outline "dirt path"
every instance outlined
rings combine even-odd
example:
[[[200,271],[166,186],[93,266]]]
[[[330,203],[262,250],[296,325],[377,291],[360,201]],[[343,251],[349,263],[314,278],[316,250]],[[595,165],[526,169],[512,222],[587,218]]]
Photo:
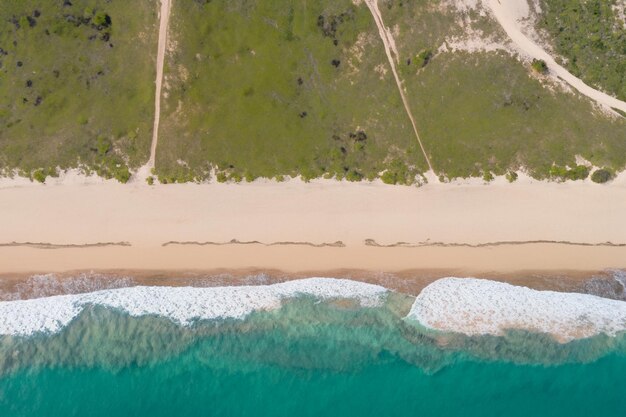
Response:
[[[148,163],[139,171],[148,171],[144,173],[146,178],[150,173],[150,171],[155,165],[156,150],[158,142],[158,134],[160,119],[160,105],[162,85],[164,62],[167,37],[167,31],[170,13],[171,0],[161,0],[160,20],[156,67],[155,110],[152,141],[151,143],[150,156]]]
[[[399,77],[396,68],[396,64],[400,58],[392,35],[389,29],[385,27],[380,11],[378,7],[377,0],[364,0],[371,13],[378,28],[379,34],[383,43],[385,51],[403,103],[419,145],[428,165],[430,171],[435,172],[420,138],[408,101],[406,97]]]
[[[597,90],[587,85],[560,65],[544,50],[525,35],[522,31],[520,21],[527,18],[529,14],[529,6],[527,0],[483,0],[486,5],[490,8],[499,23],[516,46],[525,54],[533,58],[540,59],[545,61],[552,75],[563,80],[582,94],[602,105],[626,112],[626,102],[617,99],[607,94]]]

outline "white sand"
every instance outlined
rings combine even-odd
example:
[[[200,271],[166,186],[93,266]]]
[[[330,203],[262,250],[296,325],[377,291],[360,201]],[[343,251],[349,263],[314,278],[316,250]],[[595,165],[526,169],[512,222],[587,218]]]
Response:
[[[373,239],[380,244],[437,242],[478,244],[513,241],[563,241],[594,244],[606,242],[626,243],[626,186],[623,175],[610,185],[598,185],[590,182],[557,184],[533,181],[523,177],[517,183],[509,184],[500,179],[489,186],[473,180],[464,185],[435,183],[420,187],[387,186],[381,183],[353,183],[319,180],[306,184],[298,180],[281,183],[262,181],[246,184],[123,185],[107,181],[96,184],[81,183],[78,176],[59,185],[30,184],[0,189],[0,244],[32,242],[65,245],[127,242],[131,247],[40,249],[26,247],[0,247],[0,272],[35,271],[47,272],[89,268],[178,269],[201,269],[257,267],[293,270],[319,270],[329,268],[354,268],[395,270],[415,268],[467,268],[473,266],[488,270],[506,270],[547,268],[590,269],[626,266],[626,247],[590,247],[547,244],[480,248],[381,248],[364,246],[365,239]],[[233,239],[241,241],[333,243],[340,240],[346,247],[332,247],[236,245],[216,246],[161,246],[168,241],[227,242]]]

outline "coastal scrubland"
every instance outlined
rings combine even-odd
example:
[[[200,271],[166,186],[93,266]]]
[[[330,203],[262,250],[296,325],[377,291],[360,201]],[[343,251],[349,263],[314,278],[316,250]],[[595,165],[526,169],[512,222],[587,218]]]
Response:
[[[157,166],[160,181],[171,182],[204,179],[214,167],[219,181],[302,175],[305,179],[322,176],[359,180],[380,177],[389,183],[409,183],[426,168],[424,156],[419,152],[373,20],[364,4],[354,5],[352,1],[274,2],[270,6],[259,2],[223,1],[199,2],[184,0],[174,3],[170,50],[167,58],[165,112]],[[597,166],[621,169],[626,163],[626,124],[623,119],[599,110],[592,102],[554,81],[506,48],[506,36],[494,20],[473,11],[460,11],[450,3],[431,0],[398,1],[390,0],[379,3],[386,26],[391,28],[399,52],[398,71],[423,143],[437,174],[444,179],[479,175],[487,180],[524,167],[534,177],[558,180],[585,178],[575,159],[578,154]],[[484,47],[489,42],[500,44],[500,48]]]
[[[160,181],[171,182],[206,177],[212,168],[218,169],[218,181],[302,175],[306,179],[327,175],[349,180],[373,179],[387,169],[386,179],[391,182],[414,182],[416,174],[425,170],[426,162],[419,149],[395,85],[372,17],[365,6],[356,6],[349,0],[329,1],[219,1],[203,2],[181,0],[174,3],[170,29],[171,43],[166,66],[165,91],[159,149],[156,166]]]
[[[561,57],[561,63],[572,73],[586,82],[621,99],[626,101],[626,21],[624,15],[626,6],[622,0],[540,0],[542,13],[537,20],[537,27],[546,31],[549,35],[546,39]]]
[[[148,157],[152,129],[154,90],[154,53],[156,49],[157,9],[154,0],[93,0],[67,1],[3,0],[0,5],[0,170],[6,175],[17,169],[23,175],[42,181],[48,175],[57,175],[57,170],[77,167],[125,182],[130,176],[130,170],[143,164]]]
[[[582,164],[581,158],[611,174],[594,176],[607,181],[626,166],[626,118],[602,108],[552,76],[545,62],[519,55],[500,26],[485,9],[467,7],[451,0],[379,0],[378,5],[399,55],[392,57],[409,108],[404,106],[375,21],[366,4],[349,0],[274,0],[178,0],[173,2],[168,29],[156,164],[149,182],[173,183],[195,181],[241,182],[262,178],[282,179],[299,175],[305,180],[320,177],[357,181],[378,178],[389,184],[423,183],[429,160],[441,180],[474,176],[488,181],[501,174],[514,181],[520,168],[536,178],[560,181],[592,177],[594,169]],[[34,0],[3,2],[0,38],[0,169],[6,174],[15,171],[40,181],[62,169],[80,166],[86,171],[127,182],[132,172],[148,160],[152,130],[158,2],[146,0],[129,3],[116,0],[61,1],[40,6]],[[624,31],[615,31],[618,12],[615,2],[542,0],[543,14],[536,19],[546,42],[554,44],[569,70],[589,83],[621,97]],[[414,117],[425,150],[420,149],[407,112]]]

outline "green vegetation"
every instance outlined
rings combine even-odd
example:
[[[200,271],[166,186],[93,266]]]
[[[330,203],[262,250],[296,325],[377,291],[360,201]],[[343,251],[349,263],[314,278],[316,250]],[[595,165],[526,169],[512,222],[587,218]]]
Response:
[[[261,177],[283,180],[298,175],[305,181],[320,177],[358,181],[379,178],[387,184],[419,184],[428,165],[418,145],[389,66],[377,28],[366,5],[347,0],[175,0],[169,26],[156,168],[147,182],[174,183],[205,180],[214,172],[216,182],[249,182]],[[126,183],[132,170],[147,161],[153,120],[154,70],[157,29],[156,1],[88,0],[39,4],[36,0],[3,1],[0,25],[0,171],[6,174],[14,169],[40,183],[63,169],[75,167]],[[605,115],[584,97],[549,84],[549,78],[532,76],[549,70],[544,61],[536,60],[528,67],[506,52],[453,52],[445,45],[451,38],[462,39],[468,29],[496,41],[507,36],[492,18],[470,10],[462,19],[452,5],[435,0],[379,0],[385,24],[392,29],[399,53],[397,69],[421,138],[436,173],[444,180],[459,177],[481,177],[488,182],[499,174],[514,182],[521,167],[537,178],[561,180],[587,178],[589,170],[576,164],[577,154],[603,169],[592,173],[599,181],[626,166],[626,119]],[[614,0],[546,0],[541,23],[554,37],[556,47],[574,73],[619,95],[623,93],[626,59],[625,32],[609,9]]]
[[[82,0],[71,1],[3,0],[1,5],[0,34],[0,172],[6,174],[14,169],[41,182],[61,169],[77,167],[125,182],[130,176],[129,168],[137,167],[147,160],[153,120],[154,74],[153,54],[156,49],[156,3],[151,0]]]
[[[406,86],[422,139],[435,167],[449,178],[479,176],[486,170],[501,176],[510,170],[525,169],[535,178],[549,178],[551,165],[574,166],[577,154],[582,156],[597,166],[609,166],[619,171],[626,163],[626,120],[610,117],[596,110],[586,98],[567,92],[548,90],[515,59],[504,53],[440,53],[415,77],[406,79]]]
[[[381,176],[382,181],[387,184],[400,184],[405,185],[412,184],[415,180],[418,174],[418,173],[414,168],[407,166],[402,160],[398,159],[393,161],[389,164],[387,169]]]
[[[545,74],[548,70],[547,64],[543,60],[533,59],[531,66],[534,71],[540,74]]]
[[[591,176],[591,180],[596,183],[605,183],[613,179],[614,175],[614,174],[610,169],[602,168],[603,169],[598,169],[593,172]]]
[[[582,180],[586,179],[589,175],[589,168],[585,166],[581,165],[576,165],[571,168],[569,168],[555,165],[551,168],[549,173],[551,178],[558,181],[573,180]]]
[[[513,171],[510,171],[505,174],[505,177],[509,183],[511,183],[515,182],[518,178],[518,176],[517,172]]]
[[[416,65],[420,68],[421,68],[427,65],[430,60],[433,56],[433,54],[432,50],[428,49],[424,49],[417,54],[416,59]]]
[[[618,15],[615,10],[620,0],[540,0],[541,8],[543,12],[538,23],[539,27],[547,31],[551,35],[556,52],[565,58],[564,65],[571,72],[588,83],[615,95],[622,100],[626,100],[626,24]]]
[[[388,170],[388,181],[405,184],[414,182],[416,175],[426,170],[426,162],[420,152],[392,76],[374,21],[365,5],[355,6],[351,0],[330,1],[324,0],[272,1],[214,0],[210,2],[180,0],[173,3],[170,36],[177,47],[166,59],[167,86],[161,119],[159,150],[156,163],[159,179],[179,176],[181,166],[188,166],[195,179],[207,178],[212,167],[218,170],[217,181],[250,181],[258,177],[302,176],[304,181],[325,175],[351,181],[376,178],[379,172]]]

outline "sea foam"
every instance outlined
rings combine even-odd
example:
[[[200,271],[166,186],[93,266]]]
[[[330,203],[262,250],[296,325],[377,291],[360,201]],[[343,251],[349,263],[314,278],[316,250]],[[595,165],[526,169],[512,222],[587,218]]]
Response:
[[[626,302],[607,299],[585,294],[533,290],[528,288],[487,280],[468,278],[445,278],[436,281],[424,288],[415,301],[407,317],[418,322],[428,328],[444,331],[462,333],[468,335],[501,335],[508,329],[519,329],[550,334],[562,343],[603,333],[613,336],[626,329]]]
[[[36,299],[0,302],[0,335],[20,335],[25,336],[40,332],[54,333],[60,330],[67,325],[88,305],[98,305],[122,310],[132,316],[155,315],[166,317],[183,325],[189,325],[195,320],[225,319],[229,318],[240,319],[255,311],[279,309],[284,299],[299,296],[311,296],[321,300],[334,299],[355,299],[363,306],[375,306],[380,304],[382,297],[388,290],[380,286],[347,280],[327,278],[310,278],[263,286],[241,286],[202,288],[190,287],[146,287],[142,286],[98,291],[94,293],[62,295]]]

